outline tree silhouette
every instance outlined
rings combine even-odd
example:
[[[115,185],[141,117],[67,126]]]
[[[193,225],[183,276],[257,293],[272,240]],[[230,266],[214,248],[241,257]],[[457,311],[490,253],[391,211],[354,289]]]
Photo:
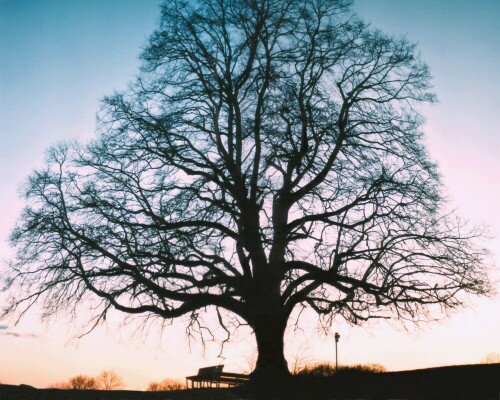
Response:
[[[123,389],[124,385],[123,381],[120,375],[118,375],[115,371],[111,370],[103,370],[96,379],[98,384],[99,389],[104,390],[118,390]]]
[[[142,55],[142,70],[128,91],[105,98],[100,116],[100,136],[89,145],[63,144],[49,150],[46,167],[33,173],[24,188],[27,205],[11,238],[18,251],[8,282],[13,297],[6,313],[21,312],[39,301],[49,316],[62,307],[82,303],[88,295],[101,301],[95,308],[95,323],[103,320],[111,307],[127,313],[152,315],[168,320],[187,315],[197,324],[207,308],[215,310],[222,325],[235,320],[249,325],[255,334],[258,352],[254,379],[270,377],[278,381],[289,374],[283,352],[283,334],[293,311],[308,306],[326,320],[340,315],[354,325],[375,317],[417,321],[431,317],[435,308],[445,310],[462,305],[466,294],[486,294],[489,288],[484,266],[485,251],[475,243],[481,233],[446,211],[436,166],[430,161],[422,142],[421,117],[414,106],[434,101],[428,68],[416,55],[414,45],[370,28],[350,12],[348,0],[202,0],[195,2],[172,0],[163,4],[161,22]]]
[[[73,389],[88,390],[97,390],[99,387],[99,385],[95,378],[93,377],[88,376],[84,375],[77,375],[69,380],[68,384],[69,388]]]
[[[97,377],[93,377],[85,375],[78,375],[71,378],[67,381],[56,382],[56,383],[50,385],[49,388],[66,389],[74,389],[97,390],[118,390],[123,388],[124,386],[122,378],[115,372],[111,370],[104,370]]]

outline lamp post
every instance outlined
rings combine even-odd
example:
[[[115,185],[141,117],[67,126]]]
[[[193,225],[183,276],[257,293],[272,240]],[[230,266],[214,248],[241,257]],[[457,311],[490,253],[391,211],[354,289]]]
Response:
[[[340,337],[339,333],[337,332],[336,332],[334,337],[335,339],[335,357],[336,367],[336,371],[338,371],[338,344]]]

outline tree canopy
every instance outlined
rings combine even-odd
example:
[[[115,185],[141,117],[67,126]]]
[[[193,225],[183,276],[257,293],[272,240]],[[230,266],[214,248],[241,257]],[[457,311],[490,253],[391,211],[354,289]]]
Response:
[[[128,90],[103,99],[98,137],[88,145],[64,144],[49,149],[45,168],[33,172],[24,187],[26,206],[11,237],[17,253],[8,282],[13,297],[7,313],[19,312],[39,302],[48,316],[64,306],[83,303],[88,295],[101,301],[95,311],[98,322],[112,308],[131,314],[151,314],[167,320],[189,314],[194,322],[207,307],[217,310],[221,324],[230,313],[253,328],[259,350],[256,373],[287,374],[283,351],[283,334],[290,316],[298,306],[309,307],[326,318],[340,315],[353,324],[373,318],[396,318],[419,322],[435,306],[446,310],[463,304],[465,294],[486,294],[489,288],[484,259],[486,252],[476,242],[482,233],[446,210],[437,169],[425,150],[421,129],[423,121],[415,106],[436,100],[431,91],[429,67],[419,59],[413,43],[375,30],[352,14],[348,0],[170,0],[163,4],[161,21],[142,54],[142,69]]]

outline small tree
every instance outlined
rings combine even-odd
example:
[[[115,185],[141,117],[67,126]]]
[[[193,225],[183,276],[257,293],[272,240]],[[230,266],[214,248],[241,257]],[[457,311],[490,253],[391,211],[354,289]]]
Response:
[[[96,379],[100,390],[118,390],[123,388],[124,384],[122,378],[115,372],[111,370],[104,370]]]
[[[91,390],[95,390],[99,389],[99,386],[97,380],[93,377],[88,376],[84,375],[78,375],[74,377],[69,379],[68,385],[70,389]]]
[[[417,56],[414,45],[374,30],[351,13],[348,0],[169,0],[163,5],[160,25],[143,53],[141,74],[128,92],[106,97],[101,118],[101,136],[88,146],[62,145],[49,150],[46,167],[32,174],[24,188],[27,205],[11,238],[18,257],[11,265],[8,283],[13,298],[6,313],[22,312],[40,300],[47,316],[90,297],[99,299],[95,323],[104,319],[109,309],[170,319],[188,315],[192,325],[202,324],[203,310],[214,309],[221,324],[246,324],[254,330],[258,353],[253,379],[277,383],[289,376],[282,339],[289,320],[299,307],[310,307],[328,324],[338,315],[355,324],[374,318],[392,318],[417,322],[463,304],[467,294],[488,294],[488,278],[484,270],[485,251],[475,241],[482,234],[445,209],[437,167],[429,158],[422,141],[421,118],[415,106],[433,101],[429,69]]]
[[[92,377],[85,375],[78,375],[69,379],[68,381],[58,382],[50,385],[49,388],[66,389],[84,389],[107,390],[115,390],[122,389],[124,386],[122,379],[116,372],[108,370],[102,372],[98,377]]]

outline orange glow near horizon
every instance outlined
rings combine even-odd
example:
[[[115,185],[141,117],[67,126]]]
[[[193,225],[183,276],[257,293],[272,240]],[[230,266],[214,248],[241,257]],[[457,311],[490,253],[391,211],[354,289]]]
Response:
[[[104,370],[113,370],[123,378],[127,390],[145,390],[149,382],[169,378],[184,380],[185,376],[194,374],[200,366],[224,364],[227,371],[248,373],[255,359],[254,341],[250,332],[241,333],[226,347],[222,358],[217,357],[221,348],[218,343],[207,343],[204,356],[200,342],[193,342],[190,349],[181,324],[166,328],[163,339],[159,338],[157,329],[148,335],[142,334],[134,336],[133,330],[128,328],[118,329],[119,315],[109,327],[98,327],[95,331],[80,339],[68,337],[67,325],[58,325],[56,321],[47,327],[40,325],[32,314],[15,329],[19,336],[0,336],[3,360],[0,364],[0,381],[10,384],[27,384],[37,387],[45,387],[80,374],[95,376]],[[409,334],[401,326],[397,327],[384,323],[370,324],[366,327],[352,327],[341,323],[331,328],[328,335],[315,332],[315,324],[312,320],[308,328],[304,323],[304,331],[289,330],[286,350],[289,367],[293,367],[296,362],[303,363],[335,362],[333,333],[337,331],[341,333],[339,345],[339,361],[340,365],[375,363],[381,364],[392,371],[424,368],[448,365],[475,364],[480,362],[483,357],[496,350],[490,344],[497,342],[498,321],[494,319],[481,327],[484,333],[481,340],[477,341],[476,312],[472,309],[453,316],[448,320]],[[490,300],[483,300],[476,306],[495,313],[496,305]],[[36,337],[32,332],[34,327],[38,327]],[[72,323],[74,336],[76,326]]]

